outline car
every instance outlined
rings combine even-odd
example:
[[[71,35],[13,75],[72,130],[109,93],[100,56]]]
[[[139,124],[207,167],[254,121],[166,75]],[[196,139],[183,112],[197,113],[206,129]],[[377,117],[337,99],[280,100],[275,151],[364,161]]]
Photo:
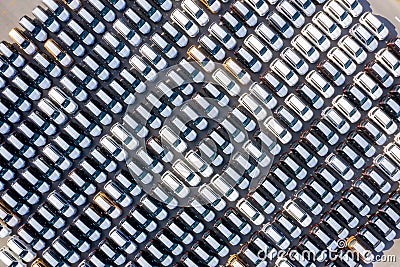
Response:
[[[299,132],[302,128],[303,124],[302,123],[296,115],[295,115],[289,110],[284,106],[280,105],[275,111],[275,113],[279,119],[285,123],[291,130],[295,132]]]
[[[370,61],[365,67],[365,71],[369,74],[376,80],[385,88],[387,88],[391,87],[394,81],[394,79],[385,69],[381,64],[376,61]]]
[[[300,205],[308,210],[312,214],[317,215],[321,213],[323,209],[321,204],[316,200],[312,197],[315,197],[305,190],[299,190],[296,194],[295,201]]]
[[[289,240],[281,231],[272,224],[271,223],[267,223],[269,224],[265,224],[262,228],[261,231],[265,233],[266,237],[276,246],[280,249],[285,250],[289,247],[291,242]]]
[[[182,183],[180,179],[179,179],[173,174],[169,172],[165,172],[161,178],[161,181],[175,194],[180,198],[184,199],[185,198],[189,195],[190,191],[190,189],[183,183]]]
[[[137,46],[141,43],[142,39],[135,31],[128,26],[120,19],[119,19],[114,22],[113,27],[116,31],[122,35],[132,46]],[[117,43],[121,46],[123,46],[123,43],[119,41],[112,35],[108,35],[107,37],[105,36],[102,38],[108,38],[108,40]],[[123,53],[122,49],[117,53]],[[127,51],[127,47],[122,48]],[[126,54],[123,56],[126,57]]]
[[[325,34],[322,33],[314,24],[310,23],[309,23],[302,28],[301,33],[303,36],[317,48],[322,52],[326,52],[329,48],[331,46],[331,42],[330,41]]]
[[[287,47],[282,51],[280,55],[282,59],[291,66],[299,75],[303,75],[307,73],[309,69],[308,65],[300,55],[292,48]]]
[[[170,0],[157,0],[159,1],[155,1],[156,5],[158,5],[163,11],[167,11],[171,10],[172,6],[172,1]]]
[[[323,10],[327,13],[343,28],[348,28],[352,23],[352,18],[348,11],[341,5],[339,3],[337,0],[330,0],[324,5]]]
[[[294,86],[298,81],[299,79],[298,75],[294,73],[294,71],[285,64],[281,59],[277,58],[270,64],[270,67],[274,73],[275,73],[290,86]]]
[[[177,45],[182,48],[186,46],[188,43],[188,38],[181,32],[176,29],[173,25],[168,22],[167,22],[162,25],[163,32],[164,31],[169,38]]]
[[[185,104],[180,110],[188,117],[190,121],[192,121],[195,127],[200,130],[205,130],[208,126],[208,121],[196,111],[188,104]]]
[[[342,159],[337,155],[332,153],[328,155],[325,160],[326,164],[330,167],[340,175],[346,180],[349,180],[353,178],[354,176],[354,172],[343,159]]]
[[[73,216],[77,211],[75,207],[71,204],[66,201],[58,192],[53,192],[48,195],[47,199],[49,203],[50,204],[62,214],[66,217],[68,218]]]
[[[309,105],[316,109],[320,109],[323,107],[324,103],[324,102],[323,98],[312,89],[309,85],[305,83],[301,83],[296,89],[296,93]]]
[[[223,28],[215,22],[211,24],[208,30],[210,34],[218,40],[226,49],[231,50],[236,46],[237,42],[235,38]]]
[[[363,7],[359,2],[358,0],[341,0],[339,3],[345,8],[347,9],[350,14],[354,17],[358,17],[363,11]]]
[[[7,240],[7,247],[21,259],[25,262],[28,263],[33,261],[37,254],[31,250],[30,246],[23,241],[18,237],[14,235]]]
[[[8,34],[12,41],[18,45],[27,55],[34,55],[37,51],[38,49],[35,44],[28,39],[24,34],[23,32],[16,28],[14,28],[10,30],[9,34]]]
[[[390,242],[391,241],[395,238],[395,232],[384,220],[383,221],[379,215],[373,215],[375,216],[371,216],[367,224],[367,227],[370,227],[370,229],[376,232],[380,237],[384,237],[386,240]]]
[[[349,30],[350,35],[355,39],[363,46],[367,49],[368,52],[372,52],[376,50],[378,46],[378,42],[372,34],[362,25],[358,23],[352,26]]]
[[[376,252],[378,253],[383,251],[385,247],[385,243],[366,227],[364,225],[358,232],[356,236],[362,240],[371,248]]]
[[[327,185],[326,186],[322,180],[321,182],[312,177],[306,181],[306,186],[305,191],[311,193],[311,195],[314,195],[318,197],[325,203],[330,203],[333,199],[333,195],[330,190]]]
[[[6,266],[26,267],[26,264],[21,262],[16,254],[7,247],[2,247],[0,250],[0,261]]]
[[[32,12],[36,19],[40,21],[49,31],[53,33],[57,33],[60,29],[60,25],[56,19],[51,15],[46,12],[41,6],[38,6],[32,10]]]
[[[400,76],[399,59],[387,48],[385,48],[378,51],[375,56],[376,60],[380,63],[396,78]]]
[[[337,86],[341,86],[343,85],[345,81],[345,77],[340,70],[338,70],[336,66],[328,60],[324,60],[317,65],[318,70],[322,72],[329,80]]]
[[[400,159],[397,153],[398,153],[399,149],[400,150],[398,145],[392,143],[385,147],[384,151],[387,156],[393,161],[397,164],[400,165]]]
[[[0,50],[1,54],[7,58],[15,67],[23,67],[25,64],[25,58],[21,55],[19,53],[11,44],[5,41],[1,41],[3,42],[0,42]]]
[[[296,142],[291,145],[291,152],[292,152],[295,159],[299,160],[304,161],[305,164],[311,168],[315,167],[316,166],[318,162],[317,158],[313,155],[305,145],[303,142]]]
[[[117,227],[115,227],[109,232],[109,236],[112,241],[121,249],[128,254],[131,254],[136,251],[137,247],[137,245],[131,241],[127,235]]]
[[[325,13],[325,12],[321,11],[314,16],[312,20],[314,24],[316,24],[319,28],[321,30],[332,40],[334,40],[338,39],[341,35],[341,30],[337,24]]]
[[[122,214],[121,210],[118,206],[118,205],[113,202],[105,193],[101,192],[99,192],[99,193],[95,195],[93,200],[96,205],[112,218],[116,218],[120,216]]]
[[[312,118],[313,114],[312,110],[296,95],[292,93],[285,99],[285,104],[289,106],[301,119],[305,121],[309,121]]]
[[[233,58],[229,57],[223,63],[224,68],[227,69],[229,73],[239,81],[242,85],[246,85],[247,84],[251,81],[251,77],[249,73],[238,64]],[[231,92],[237,91],[233,89],[237,89],[239,92],[241,87],[237,88],[234,86],[230,85],[230,83],[228,83]],[[217,75],[216,74],[216,73],[220,73],[220,69],[217,69],[213,74],[213,79],[214,77],[219,78],[217,77],[222,75],[221,74]]]
[[[323,226],[327,228],[332,231],[333,231],[333,233],[339,237],[339,238],[344,239],[349,236],[349,231],[346,227],[347,225],[334,216],[328,212],[324,214],[323,213],[321,220],[321,226]]]
[[[260,121],[264,120],[267,115],[267,113],[265,109],[264,109],[259,101],[250,95],[245,93],[239,99],[239,103],[245,107],[256,119]]]
[[[62,30],[57,36],[59,40],[60,40],[62,44],[66,45],[67,48],[75,55],[79,57],[83,57],[84,56],[86,51],[83,45],[82,45],[77,41],[75,41],[71,35],[66,32]]]
[[[369,138],[375,143],[379,145],[379,144],[383,144],[385,143],[387,139],[386,135],[382,132],[376,124],[368,120],[363,120],[358,126],[367,136]]]
[[[247,33],[247,29],[243,23],[236,18],[233,14],[229,12],[225,12],[221,17],[220,15],[220,21],[221,19],[223,25],[227,27],[234,35],[239,38],[243,38],[245,37]]]
[[[312,220],[311,216],[305,211],[295,202],[293,200],[289,200],[284,204],[283,208],[285,212],[299,224],[303,227],[307,227],[311,224]]]
[[[61,46],[52,39],[49,39],[45,42],[44,47],[63,67],[68,67],[72,65],[74,61],[72,57],[61,48]]]
[[[383,131],[389,135],[395,133],[397,129],[397,125],[395,123],[382,109],[378,107],[373,107],[368,113],[368,117],[380,127]]]
[[[370,12],[365,12],[360,18],[359,20],[360,24],[364,25],[364,26],[378,38],[378,40],[382,40],[386,39],[389,34],[389,30],[388,29],[381,20]]]
[[[353,191],[361,195],[362,196],[373,205],[375,205],[381,201],[381,197],[379,193],[361,179],[357,179],[359,180],[356,180],[353,186]]]
[[[146,34],[150,33],[151,29],[151,25],[143,18],[133,10],[130,8],[129,8],[123,13],[127,20],[131,22],[132,22],[135,27],[139,30],[139,32],[146,35]]]
[[[397,55],[395,56],[400,56],[400,45],[399,40],[400,42],[399,38],[390,38],[387,42],[387,46],[391,51],[392,52],[395,54]],[[1,47],[1,43],[0,45]]]
[[[349,35],[344,35],[338,42],[338,47],[340,48],[354,60],[357,64],[361,64],[362,63],[366,60],[367,56],[367,54],[359,44],[355,41],[353,37]]]
[[[369,157],[373,157],[376,151],[375,147],[366,139],[362,133],[355,131],[354,131],[350,133],[348,137],[348,141],[359,151],[362,152],[365,156]]]
[[[281,212],[279,212],[279,213],[275,215],[273,224],[274,223],[275,223],[282,227],[293,239],[298,238],[301,234],[301,229],[290,216],[285,215],[285,213]]]
[[[362,168],[365,164],[365,160],[350,146],[345,143],[341,143],[336,149],[336,150],[340,156],[342,156],[347,162],[351,164],[357,169],[358,169]]]
[[[278,122],[274,117],[270,116],[265,120],[264,124],[267,128],[270,131],[275,135],[278,140],[284,144],[285,144],[289,143],[292,138],[292,137],[291,133]]]
[[[288,39],[292,37],[294,33],[294,30],[282,16],[275,12],[271,12],[267,17],[267,20],[271,25],[273,27],[281,34],[283,38]]]
[[[361,114],[357,109],[346,97],[342,95],[343,96],[338,96],[333,99],[332,103],[334,108],[338,110],[343,115],[352,123],[354,123],[360,120],[361,118]]]
[[[48,37],[48,35],[46,31],[40,26],[28,17],[27,16],[23,16],[19,21],[19,24],[26,30],[31,34],[32,34],[34,38],[40,42],[44,42]]]
[[[261,71],[262,65],[260,61],[250,52],[243,47],[241,47],[234,52],[238,60],[244,65],[248,68],[254,73],[257,73]]]
[[[270,49],[260,40],[259,40],[257,36],[253,34],[249,34],[244,41],[244,45],[252,52],[263,62],[268,62],[270,61],[272,57],[272,53]]]
[[[258,36],[264,41],[275,51],[279,51],[283,46],[283,41],[281,37],[276,33],[268,26],[264,23],[262,22],[255,28],[255,32],[257,36]]]
[[[205,26],[209,21],[209,17],[205,11],[201,8],[192,0],[186,0],[182,2],[181,5],[184,11],[188,13],[200,26]]]
[[[330,60],[336,65],[347,75],[351,75],[355,72],[356,68],[356,64],[352,61],[352,59],[345,54],[340,48],[336,47],[330,50],[327,55]]]
[[[397,100],[389,97],[385,97],[381,100],[380,105],[385,112],[394,120],[399,120],[400,118],[400,106]]]
[[[187,52],[188,56],[192,59],[197,63],[198,63],[200,67],[202,67],[205,71],[210,73],[211,72],[215,69],[215,63],[208,58],[202,51],[195,46],[194,45],[190,47]]]
[[[225,57],[226,54],[224,49],[214,41],[208,36],[207,35],[203,35],[199,38],[199,42],[201,46],[202,47],[217,60],[220,61],[222,61]],[[188,1],[193,1],[191,0],[185,0]]]
[[[288,92],[288,88],[278,79],[278,77],[271,72],[268,72],[266,73],[260,77],[260,78],[265,86],[266,84],[266,86],[280,97],[282,97],[286,96]]]
[[[257,16],[249,9],[248,9],[246,5],[239,1],[235,1],[232,5],[231,3],[230,9],[236,14],[250,27],[252,27],[256,25],[258,21]]]
[[[214,14],[218,13],[221,8],[221,2],[218,0],[201,0],[202,3]]]
[[[264,104],[267,108],[272,109],[277,105],[277,101],[275,97],[265,89],[264,88],[264,87],[257,83],[253,83],[250,87],[249,90],[252,96],[254,96]]]
[[[364,177],[366,178],[368,183],[372,186],[379,190],[380,192],[385,193],[389,191],[390,187],[390,185],[388,181],[384,178],[384,174],[376,168],[370,167],[363,172]]]
[[[292,40],[291,43],[296,50],[306,59],[311,63],[315,63],[319,59],[320,55],[318,51],[316,49],[304,36],[299,34],[300,35],[296,35]]]
[[[59,236],[52,242],[52,246],[55,251],[67,261],[70,263],[75,263],[80,260],[80,255],[72,248],[67,244],[66,240]]]
[[[233,208],[229,208],[225,213],[225,218],[231,223],[238,229],[240,233],[245,235],[249,233],[252,229],[251,225],[248,223],[246,219],[237,212],[238,211]]]
[[[271,168],[270,175],[268,175],[268,178],[275,182],[276,181],[282,185],[288,190],[291,191],[295,189],[298,183],[294,180],[293,176],[295,176],[292,171],[292,175],[290,172],[290,168],[289,170],[284,169],[275,163]],[[299,165],[297,163],[297,167],[301,170]]]
[[[299,241],[299,248],[304,250],[312,254],[315,259],[315,261],[324,262],[322,261],[326,260],[327,256],[323,250],[319,248],[319,243],[314,240],[316,239],[312,239],[308,236],[303,236]]]
[[[95,252],[103,252],[106,259],[108,259],[118,265],[122,265],[126,261],[126,257],[116,244],[113,243],[108,240],[104,240],[100,242],[98,246],[99,250]]]
[[[264,222],[265,218],[263,214],[258,211],[247,199],[242,198],[242,199],[239,200],[236,205],[237,209],[241,212],[251,221],[256,225],[260,225]]]
[[[107,6],[103,4],[100,0],[89,0],[89,2],[94,9],[97,10],[103,19],[108,22],[112,23],[115,19],[116,16],[113,10],[112,10]]]
[[[245,3],[249,5],[260,17],[264,17],[268,12],[269,11],[269,7],[267,3],[263,0],[245,0]]]
[[[195,37],[199,33],[199,29],[197,25],[193,23],[193,21],[186,16],[180,9],[175,9],[171,14],[171,18],[173,22],[177,24],[189,37]]]
[[[69,21],[67,24],[67,25],[80,39],[84,44],[89,45],[93,45],[95,41],[95,39],[94,35],[87,30],[82,27],[77,21],[73,19],[69,19]]]
[[[299,28],[303,26],[304,25],[305,19],[303,15],[292,5],[290,1],[286,0],[282,0],[277,6],[276,4],[276,10],[280,13],[288,20],[292,23],[295,28]]]
[[[139,8],[152,22],[157,23],[163,18],[162,13],[155,7],[146,0],[141,0],[137,2],[137,4]]]
[[[307,74],[306,78],[305,78],[308,83],[319,92],[326,98],[331,98],[334,93],[334,89],[332,85],[318,72],[316,70],[312,70]]]
[[[356,85],[354,84],[350,84],[344,87],[344,93],[349,100],[362,110],[367,111],[372,107],[372,103],[371,99]]]
[[[176,58],[178,54],[178,52],[176,48],[170,43],[161,35],[158,33],[154,33],[150,38],[153,43],[165,54],[167,58],[172,59]]]
[[[312,1],[304,0],[293,0],[291,3],[299,9],[304,14],[309,17],[313,15],[314,14],[316,10],[316,6],[315,5]]]
[[[383,91],[379,84],[372,79],[366,72],[360,72],[353,78],[354,82],[357,86],[365,91],[372,100],[375,100],[381,97],[383,93]]]

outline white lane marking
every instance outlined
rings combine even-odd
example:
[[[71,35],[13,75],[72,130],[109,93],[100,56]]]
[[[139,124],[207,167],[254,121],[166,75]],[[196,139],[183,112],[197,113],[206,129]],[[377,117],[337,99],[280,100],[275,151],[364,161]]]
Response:
[[[395,18],[399,23],[400,21],[399,17],[395,16]]]

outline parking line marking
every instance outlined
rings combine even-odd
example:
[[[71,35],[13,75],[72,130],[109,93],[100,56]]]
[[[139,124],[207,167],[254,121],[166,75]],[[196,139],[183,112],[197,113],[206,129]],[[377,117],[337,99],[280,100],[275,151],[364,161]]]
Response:
[[[396,15],[395,18],[399,23],[400,21],[400,20]]]

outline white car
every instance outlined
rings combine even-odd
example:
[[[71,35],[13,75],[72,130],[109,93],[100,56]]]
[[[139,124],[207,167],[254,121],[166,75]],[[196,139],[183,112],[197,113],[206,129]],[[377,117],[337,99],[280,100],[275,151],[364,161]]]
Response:
[[[148,34],[151,30],[151,25],[141,17],[134,11],[130,8],[128,8],[124,13],[124,14],[127,18],[133,22],[133,23],[138,29],[142,34]]]
[[[226,49],[231,50],[236,46],[237,42],[235,38],[223,28],[221,26],[214,22],[215,23],[212,23],[208,29],[209,33],[217,39]]]
[[[302,35],[306,37],[310,42],[322,52],[324,52],[328,50],[331,45],[330,41],[325,34],[324,34],[313,24],[310,23],[303,27],[301,31]]]
[[[305,211],[295,202],[291,200],[289,200],[284,204],[283,209],[296,221],[303,227],[307,227],[312,223],[312,219],[310,215]]]
[[[186,32],[189,37],[195,37],[199,32],[199,27],[195,24],[194,24],[192,20],[187,17],[180,9],[175,9],[171,14],[170,16],[173,22],[174,22],[185,32]]]
[[[52,100],[60,106],[61,106],[63,110],[69,114],[73,114],[77,111],[78,107],[78,105],[59,88],[57,87],[53,87],[49,92],[49,96],[51,100]]]
[[[297,28],[300,28],[305,23],[305,19],[303,15],[287,0],[283,0],[276,6],[276,10],[279,12],[287,19]]]
[[[168,67],[168,64],[166,60],[160,55],[155,52],[153,48],[146,43],[140,47],[139,52],[159,71],[160,71]]]
[[[180,138],[179,135],[174,132],[170,127],[166,125],[160,129],[159,133],[161,137],[161,141],[166,140],[167,143],[174,148],[177,152],[182,153],[187,150],[187,143]]]
[[[144,78],[149,81],[154,81],[158,76],[155,70],[148,65],[137,55],[133,55],[130,59],[129,62],[138,72],[142,74]],[[128,74],[128,72],[125,73]],[[133,79],[136,80],[136,78]]]
[[[185,158],[192,166],[195,170],[199,172],[203,177],[210,177],[214,172],[213,168],[202,159],[198,154],[193,151],[189,151],[186,155]]]
[[[27,244],[18,237],[16,236],[12,236],[7,240],[7,244],[8,248],[12,251],[20,258],[25,262],[28,263],[33,261],[33,259],[37,256],[36,252],[33,252],[29,245]]]
[[[335,97],[332,101],[332,105],[348,119],[351,123],[355,123],[361,119],[361,114],[357,109],[344,95],[342,95]]]
[[[126,130],[124,126],[119,123],[117,123],[113,125],[110,130],[113,135],[121,142],[123,143],[124,147],[128,148],[129,150],[133,150],[137,148],[139,144],[138,140],[127,130]]]
[[[373,107],[368,113],[368,117],[373,121],[382,129],[389,135],[390,135],[394,134],[397,130],[398,129],[397,125],[382,109],[378,107]]]
[[[299,34],[300,35],[296,35],[292,40],[291,43],[296,50],[305,58],[311,63],[316,63],[320,57],[320,53],[317,51],[316,47],[311,44],[304,36]]]
[[[348,28],[352,23],[352,18],[351,16],[345,8],[339,4],[337,0],[330,0],[324,5],[323,10],[327,13],[343,28]]]
[[[274,73],[275,73],[290,86],[292,86],[296,85],[299,80],[299,79],[298,75],[281,60],[282,59],[276,58],[270,65],[270,67]]]
[[[57,59],[60,64],[64,67],[70,67],[73,63],[74,61],[72,57],[67,53],[62,50],[60,45],[56,43],[53,39],[49,39],[45,42],[44,47],[53,57]]]
[[[265,220],[265,219],[264,215],[253,206],[247,199],[243,198],[237,202],[236,206],[240,212],[241,212],[251,221],[256,225],[261,225]]]
[[[31,55],[35,54],[37,50],[37,48],[19,29],[15,28],[13,28],[9,33],[9,37],[17,44],[21,47],[21,48],[26,54]]]
[[[325,12],[321,11],[320,11],[313,17],[312,22],[318,26],[331,40],[335,40],[341,36],[342,32],[340,28]]]
[[[372,34],[362,25],[358,23],[357,23],[350,28],[349,32],[351,36],[352,36],[368,50],[368,52],[372,52],[376,50],[378,46],[378,42]]]
[[[337,47],[333,47],[328,53],[327,57],[333,62],[347,75],[352,75],[356,70],[356,65],[348,55],[343,52],[344,51]]]
[[[203,9],[202,9],[192,0],[183,0],[181,4],[182,8],[194,19],[195,19],[197,23],[201,26],[205,26],[209,21],[209,16],[205,13]]]
[[[384,24],[384,23],[380,21],[377,17],[370,12],[366,12],[361,16],[359,20],[362,25],[363,25],[371,32],[380,40],[382,40],[386,39],[389,34],[389,30],[388,29]]]
[[[297,115],[298,115],[305,121],[309,121],[313,116],[313,111],[296,95],[292,93],[285,99],[285,103],[294,111],[295,111]]]
[[[363,6],[359,3],[359,0],[339,0],[339,3],[344,6],[353,17],[357,17],[362,14],[363,10]]]
[[[244,45],[252,51],[261,61],[266,63],[270,61],[273,55],[271,51],[256,35],[252,34],[249,34],[244,41]]]
[[[123,22],[123,21],[119,19],[114,22],[113,27],[116,31],[122,35],[132,46],[138,46],[142,41],[142,40],[141,36]]]
[[[309,71],[309,67],[308,65],[304,60],[293,48],[287,47],[281,52],[280,57],[287,63],[300,75],[304,75]]]
[[[362,64],[367,58],[367,54],[361,46],[350,36],[348,35],[344,35],[338,42],[338,47],[339,47],[346,53],[358,64]]]
[[[190,189],[183,183],[174,175],[171,173],[167,171],[161,178],[161,181],[175,194],[180,198],[186,198],[190,193]]]
[[[345,134],[350,130],[350,126],[348,122],[334,109],[330,107],[328,107],[322,111],[322,118],[326,119],[329,123],[337,129],[340,134]]]
[[[266,15],[269,10],[269,7],[267,3],[263,0],[245,0],[245,1],[258,15],[262,17]]]
[[[283,41],[281,37],[276,33],[268,26],[264,23],[262,21],[255,29],[255,33],[266,42],[267,42],[272,49],[276,51],[280,50],[283,46]]]
[[[365,72],[359,72],[353,79],[355,84],[364,91],[370,96],[372,100],[376,100],[382,96],[383,92],[382,88],[381,88],[376,81]]]
[[[270,132],[272,132],[279,140],[282,144],[286,144],[290,142],[292,138],[292,136],[290,132],[284,127],[272,116],[270,116],[265,120],[264,124]]]
[[[261,121],[265,119],[267,115],[267,111],[263,108],[262,104],[256,99],[250,95],[246,93],[245,93],[238,99],[239,103],[245,107],[258,121]]]
[[[379,62],[396,78],[400,76],[400,60],[387,48],[383,48],[377,52],[375,56],[378,62]]]
[[[318,90],[325,98],[331,98],[334,93],[334,87],[318,72],[314,70],[312,70],[312,71],[308,73],[306,77],[306,81],[314,88]]]
[[[221,61],[225,58],[226,54],[224,49],[210,38],[210,37],[206,35],[202,35],[199,39],[199,42],[202,47],[213,56],[216,60]],[[193,0],[189,0],[191,1]]]

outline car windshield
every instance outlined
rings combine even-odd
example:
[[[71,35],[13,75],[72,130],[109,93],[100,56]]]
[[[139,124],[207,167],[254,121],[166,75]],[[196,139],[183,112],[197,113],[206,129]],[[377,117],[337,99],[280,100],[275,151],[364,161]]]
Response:
[[[340,77],[340,72],[335,72],[333,76],[333,79],[336,80]]]
[[[400,64],[398,60],[396,63],[396,64],[393,65],[393,69],[396,70],[399,66]]]
[[[340,17],[340,18],[342,21],[345,20],[348,15],[347,11],[346,11],[344,12],[343,12],[341,16]]]
[[[282,25],[281,30],[283,32],[285,32],[289,27],[288,23],[284,23],[286,24]]]
[[[351,5],[351,9],[355,9],[357,7],[358,3],[356,0],[354,0],[352,4]]]
[[[301,4],[304,9],[308,8],[311,4],[311,1],[309,0],[305,0],[305,2],[304,0],[302,4]]]
[[[224,43],[227,43],[231,38],[230,34],[226,34],[222,40]]]
[[[253,13],[249,11],[250,12],[248,12],[244,15],[244,19],[246,20],[250,19],[253,14]]]
[[[357,57],[360,56],[363,50],[361,47],[355,52],[355,54]]]
[[[270,40],[270,43],[273,44],[278,40],[278,36],[275,34],[275,36],[274,34]]]
[[[264,1],[263,0],[259,0],[255,5],[256,8],[259,8],[263,5]]]
[[[296,11],[293,15],[292,18],[294,20],[298,19],[300,16],[300,12]]]
[[[352,63],[350,59],[346,61],[344,65],[345,68],[347,69],[351,64]]]
[[[242,70],[236,75],[240,78],[241,78],[247,73],[243,70]]]
[[[219,45],[215,45],[214,48],[211,49],[212,54],[215,54],[213,55],[218,54],[216,53],[220,50],[220,46]]]
[[[205,66],[209,63],[210,59],[206,57],[204,57],[204,58],[201,62],[202,66]]]
[[[370,36],[366,41],[367,45],[371,44],[373,42],[374,38],[371,34]]]
[[[210,6],[217,0],[207,0],[207,4]]]
[[[331,33],[337,28],[337,24],[333,23],[331,26],[330,28],[329,26],[329,30]]]
[[[314,54],[315,50],[316,49],[312,46],[307,52],[307,55],[310,56],[313,54]]]
[[[301,58],[296,65],[296,68],[299,69],[304,63],[304,62]]]
[[[290,70],[288,74],[287,74],[285,78],[288,80],[294,75],[294,74],[293,70]]]
[[[380,32],[384,29],[384,25],[382,23],[377,29],[378,32]]]
[[[326,40],[326,36],[324,35],[322,35],[320,39],[319,38],[318,42],[320,45]]]
[[[254,65],[257,61],[258,60],[254,57],[252,57],[252,59],[248,62],[250,63],[248,63],[250,67]]]
[[[266,53],[268,49],[264,46],[263,46],[259,52],[261,56],[262,55]]]
[[[233,27],[234,31],[238,31],[242,26],[242,23],[241,22],[237,22],[235,26]]]
[[[193,26],[193,22],[190,20],[186,23],[185,28],[187,30],[188,30]]]

